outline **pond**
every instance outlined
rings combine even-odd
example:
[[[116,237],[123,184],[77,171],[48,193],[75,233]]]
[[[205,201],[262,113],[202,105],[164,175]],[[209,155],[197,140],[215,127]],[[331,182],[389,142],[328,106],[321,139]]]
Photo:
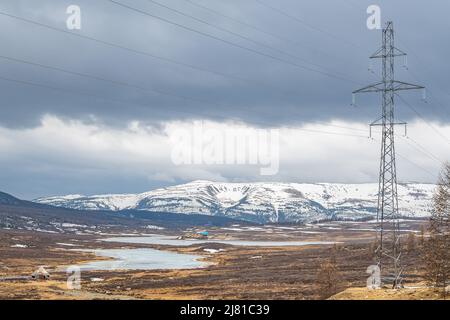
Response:
[[[239,246],[247,246],[270,247],[296,246],[317,245],[328,245],[333,244],[336,242],[314,241],[315,242],[307,241],[259,241],[237,240],[227,240],[205,239],[178,239],[174,237],[162,235],[150,235],[148,236],[118,237],[114,237],[103,239],[103,241],[142,244],[166,245],[179,246],[187,246],[197,244],[218,243]]]
[[[82,271],[89,271],[104,270],[108,271],[119,270],[143,270],[166,269],[189,269],[206,267],[208,264],[199,260],[202,256],[187,254],[182,254],[174,252],[143,248],[137,249],[109,249],[87,250],[82,250],[85,251],[94,252],[97,256],[113,258],[113,260],[95,261],[79,265]]]

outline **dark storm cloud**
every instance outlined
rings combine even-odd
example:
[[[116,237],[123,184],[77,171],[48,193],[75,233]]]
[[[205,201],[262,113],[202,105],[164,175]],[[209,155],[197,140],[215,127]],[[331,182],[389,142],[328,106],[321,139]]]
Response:
[[[0,71],[2,77],[41,84],[54,89],[33,86],[0,80],[2,103],[0,110],[0,124],[10,127],[25,127],[37,125],[44,114],[53,114],[63,117],[89,120],[93,115],[97,120],[119,126],[136,119],[149,122],[171,119],[198,118],[238,118],[261,125],[273,125],[334,119],[361,120],[367,121],[378,114],[377,99],[369,97],[357,98],[363,111],[350,108],[351,90],[377,80],[367,72],[368,56],[380,46],[380,31],[369,31],[365,24],[367,6],[374,1],[277,1],[261,0],[304,20],[306,24],[301,24],[251,0],[216,1],[192,0],[291,41],[285,42],[196,7],[184,0],[155,0],[165,5],[276,48],[272,50],[215,29],[160,7],[145,0],[121,2],[225,40],[334,76],[329,77],[271,59],[128,10],[105,0],[35,1],[2,1],[1,11],[64,29],[67,5],[76,4],[82,8],[82,34],[230,76],[224,77],[144,56],[33,25],[0,15],[1,55],[29,61],[169,93],[165,95],[49,70],[0,58]],[[420,92],[406,98],[429,118],[448,122],[450,111],[443,108],[450,98],[447,91],[449,67],[446,61],[450,52],[448,37],[449,23],[447,17],[450,5],[443,1],[380,1],[383,22],[394,19],[399,47],[410,52],[409,71],[402,70],[399,61],[398,77],[411,82],[419,81],[431,89],[430,105],[420,104]],[[407,107],[399,107],[398,115],[404,120],[416,116]]]
[[[399,137],[396,150],[419,166],[399,160],[399,178],[403,181],[415,180],[433,182],[441,164],[433,158],[448,159],[448,148],[442,147],[450,128],[449,56],[450,44],[448,40],[450,2],[440,0],[184,0],[115,0],[210,35],[205,36],[126,9],[106,0],[1,0],[0,7],[0,189],[28,199],[55,194],[80,193],[140,192],[153,188],[198,179],[240,181],[256,181],[262,179],[253,168],[196,166],[177,167],[170,161],[171,147],[168,132],[176,127],[189,127],[193,122],[172,120],[214,119],[214,126],[237,127],[235,120],[245,120],[250,126],[277,127],[292,125],[291,129],[282,128],[280,174],[266,179],[275,181],[318,182],[374,182],[377,177],[379,143],[366,138],[366,124],[378,118],[380,113],[380,97],[375,95],[359,96],[356,108],[350,106],[353,90],[377,81],[377,75],[368,71],[369,56],[380,47],[381,32],[367,30],[366,23],[368,5],[379,4],[383,22],[394,20],[397,47],[409,53],[409,70],[403,69],[401,59],[397,60],[396,77],[400,80],[425,85],[428,89],[428,103],[421,102],[421,92],[402,93],[403,97],[419,114],[434,125],[414,121],[418,115],[397,98],[397,119],[411,122],[410,135],[434,155],[421,154],[409,139]],[[66,31],[66,10],[69,5],[80,5],[82,12],[82,30],[74,33],[129,48],[122,49],[14,19],[4,14],[14,15]],[[232,35],[156,5],[154,1],[240,35]],[[264,31],[264,33],[191,4],[202,5]],[[264,6],[261,1],[300,19],[296,20]],[[331,134],[314,134],[314,130],[332,130]],[[374,64],[374,70],[380,75],[379,64]],[[347,137],[351,133],[360,137]]]

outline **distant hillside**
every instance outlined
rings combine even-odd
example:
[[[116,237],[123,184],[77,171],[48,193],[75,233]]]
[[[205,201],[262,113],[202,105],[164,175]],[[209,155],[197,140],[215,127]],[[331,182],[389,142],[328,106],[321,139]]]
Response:
[[[21,200],[18,199],[6,193],[2,192],[0,192],[0,205],[17,205],[21,204]]]
[[[124,210],[116,212],[106,211],[100,211],[93,213],[92,211],[61,208],[48,205],[31,202],[18,199],[6,193],[0,192],[0,228],[35,231],[50,232],[58,232],[67,233],[67,232],[92,234],[103,232],[128,232],[136,230],[141,232],[163,228],[174,229],[198,226],[228,226],[237,222],[235,220],[224,217],[209,217],[201,215],[188,216],[181,214],[170,213],[148,212],[140,210]]]
[[[310,184],[288,183],[219,183],[207,181],[195,181],[190,183],[151,191],[139,194],[123,194],[90,196],[74,195],[51,197],[36,199],[37,203],[50,204],[56,206],[84,210],[109,210],[113,211],[127,209],[157,212],[170,212],[183,213],[188,215],[197,214],[219,217],[226,217],[259,223],[299,223],[329,220],[359,220],[375,218],[377,209],[378,183],[358,184],[340,184],[324,183]],[[435,186],[430,184],[409,184],[398,184],[399,204],[400,214],[405,217],[416,218],[428,217],[431,205],[431,201]]]

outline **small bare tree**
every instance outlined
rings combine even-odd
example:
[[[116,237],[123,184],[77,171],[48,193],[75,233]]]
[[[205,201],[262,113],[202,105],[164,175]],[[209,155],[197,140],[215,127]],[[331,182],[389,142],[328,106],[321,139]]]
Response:
[[[422,224],[420,230],[420,234],[419,243],[421,247],[423,247],[425,242],[425,232],[426,232],[424,224],[423,226]]]
[[[319,296],[322,300],[330,297],[338,292],[338,286],[340,282],[340,275],[338,266],[337,261],[337,253],[338,249],[335,244],[331,252],[330,258],[325,262],[321,264],[317,273],[317,277],[316,282]]]
[[[411,253],[412,252],[416,249],[416,239],[415,234],[411,232],[408,236],[406,245],[407,247],[407,252]]]
[[[378,237],[376,237],[376,239],[369,244],[368,253],[369,258],[373,259],[374,257],[375,259],[377,251],[379,244]]]
[[[450,164],[447,164],[441,174],[433,200],[433,209],[428,229],[429,233],[429,237],[424,246],[425,252],[425,260],[426,268],[425,277],[429,284],[441,289],[444,299],[446,298],[446,287],[449,283],[450,269]]]

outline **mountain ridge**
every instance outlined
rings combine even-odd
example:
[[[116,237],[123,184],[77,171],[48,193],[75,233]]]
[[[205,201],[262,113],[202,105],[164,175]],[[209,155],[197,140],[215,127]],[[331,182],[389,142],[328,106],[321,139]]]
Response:
[[[96,234],[100,235],[106,232],[118,232],[122,233],[137,232],[141,233],[149,230],[174,229],[183,229],[192,227],[221,226],[228,226],[243,222],[228,218],[199,215],[187,216],[183,214],[164,212],[148,212],[141,210],[123,210],[117,211],[99,210],[95,212],[83,210],[78,210],[27,201],[15,197],[7,193],[0,191],[0,229],[11,230],[18,230],[34,232],[55,233]]]
[[[174,212],[184,214],[201,214],[213,216],[220,216],[260,223],[291,223],[314,222],[328,220],[353,220],[370,219],[376,217],[378,183],[343,184],[333,183],[290,183],[268,182],[240,183],[216,182],[201,180],[197,180],[192,182],[153,190],[137,194],[113,194],[88,196],[80,195],[73,195],[39,198],[33,201],[38,203],[80,210],[106,210],[115,211],[133,209],[151,212]],[[403,183],[398,185],[399,201],[399,211],[402,216],[413,218],[423,218],[429,215],[432,197],[435,185],[420,183]]]

